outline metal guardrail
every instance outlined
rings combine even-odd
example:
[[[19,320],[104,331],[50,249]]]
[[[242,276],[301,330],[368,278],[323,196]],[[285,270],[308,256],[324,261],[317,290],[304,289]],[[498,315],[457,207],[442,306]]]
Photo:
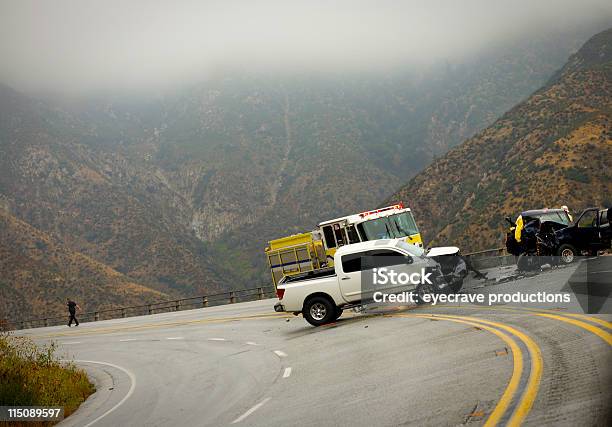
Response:
[[[489,256],[502,256],[505,250],[505,247],[500,247],[496,248],[467,253],[464,255],[471,258],[475,258],[475,257],[479,258]]]
[[[228,304],[245,301],[261,299],[275,295],[275,288],[271,285],[266,286],[230,291],[222,293],[159,302],[136,306],[122,307],[79,313],[79,321],[86,322],[153,314],[158,313],[179,311],[189,309]],[[486,268],[505,265],[513,263],[512,256],[503,255],[505,248],[495,248],[463,254],[468,257],[476,268]],[[41,318],[12,321],[0,319],[0,330],[11,330],[60,325],[66,323],[68,316],[49,316]]]
[[[275,288],[271,285],[237,290],[227,292],[159,302],[136,306],[121,307],[78,313],[79,322],[87,322],[152,314],[215,306],[262,299],[275,295]],[[49,316],[41,318],[11,321],[0,319],[0,330],[13,330],[67,324],[69,315],[62,316]]]
[[[477,269],[482,269],[493,268],[512,265],[516,264],[516,257],[505,253],[505,247],[498,247],[500,248],[489,249],[465,254],[465,256],[470,259],[472,266]]]

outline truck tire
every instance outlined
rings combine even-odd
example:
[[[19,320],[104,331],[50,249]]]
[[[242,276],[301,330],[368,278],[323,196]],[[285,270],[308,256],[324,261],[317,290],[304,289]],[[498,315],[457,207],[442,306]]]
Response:
[[[573,245],[569,244],[564,244],[559,247],[557,254],[559,257],[562,264],[569,264],[573,262],[578,253],[576,249]]]
[[[343,309],[339,307],[336,307],[336,309],[334,319],[335,320],[339,319],[343,313]]]
[[[427,303],[424,298],[423,295],[428,294],[432,294],[436,292],[434,287],[432,285],[428,284],[419,284],[416,289],[415,291],[415,295],[414,300],[415,301],[417,305],[422,305]]]
[[[454,280],[449,286],[449,288],[451,292],[456,294],[460,292],[463,286],[463,278],[461,278]]]
[[[316,296],[307,300],[304,305],[303,314],[304,317],[307,322],[316,327],[326,324],[335,320],[337,311],[335,306],[328,298],[321,296]]]

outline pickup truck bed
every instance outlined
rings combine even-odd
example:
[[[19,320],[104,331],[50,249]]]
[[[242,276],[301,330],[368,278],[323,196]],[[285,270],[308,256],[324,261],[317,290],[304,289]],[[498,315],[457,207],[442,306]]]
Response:
[[[326,277],[331,277],[335,275],[335,269],[332,267],[328,268],[320,269],[314,271],[310,271],[284,277],[281,283],[285,284],[298,281],[305,280],[321,278]]]

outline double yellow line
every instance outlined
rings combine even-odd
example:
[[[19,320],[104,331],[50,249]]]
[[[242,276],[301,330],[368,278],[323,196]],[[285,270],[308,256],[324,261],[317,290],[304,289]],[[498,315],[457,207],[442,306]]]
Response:
[[[515,307],[463,306],[441,306],[431,306],[431,308],[455,308],[480,311],[483,310],[498,311],[525,314],[556,320],[576,326],[593,334],[598,336],[608,344],[612,346],[612,334],[601,328],[586,322],[594,323],[612,331],[612,322],[592,316],[575,313],[567,313],[544,309],[538,309]]]
[[[515,408],[507,424],[511,426],[517,426],[521,424],[528,414],[536,398],[543,371],[543,362],[540,348],[530,337],[515,328],[504,323],[487,320],[479,318],[446,314],[407,313],[389,315],[395,317],[405,317],[443,320],[466,324],[486,330],[501,338],[511,348],[513,359],[513,372],[510,380],[501,398],[485,423],[487,427],[495,426],[501,421],[518,391],[521,376],[525,370],[523,350],[507,332],[522,342],[529,352],[530,360],[530,370],[527,382]],[[608,344],[612,346],[612,334],[605,329],[612,330],[612,323],[600,318],[574,313],[560,313],[550,310],[513,307],[481,307],[459,306],[440,306],[437,308],[457,308],[464,309],[501,311],[531,315],[558,321],[573,325],[598,336]]]
[[[419,318],[442,320],[465,324],[483,329],[497,336],[505,342],[512,351],[513,363],[513,371],[509,383],[497,404],[485,423],[486,427],[496,426],[502,420],[519,389],[522,374],[525,369],[525,360],[522,349],[509,334],[520,340],[527,349],[530,357],[529,377],[516,406],[507,423],[508,426],[520,426],[528,414],[536,398],[542,376],[543,362],[540,348],[531,338],[515,328],[502,323],[472,317],[441,314],[393,314],[388,316],[396,317]]]

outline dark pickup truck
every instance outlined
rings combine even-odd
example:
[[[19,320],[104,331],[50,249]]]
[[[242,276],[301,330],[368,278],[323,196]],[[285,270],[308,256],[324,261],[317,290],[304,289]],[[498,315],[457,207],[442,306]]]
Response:
[[[572,263],[577,255],[596,255],[599,251],[611,248],[611,230],[608,209],[588,208],[581,213],[575,222],[570,222],[568,214],[560,209],[546,209],[526,211],[521,213],[522,228],[519,242],[515,237],[516,224],[507,218],[511,226],[506,235],[506,248],[509,253],[519,257],[517,264],[522,271],[538,267],[538,262],[546,262],[547,257],[555,263]]]
[[[520,232],[520,241],[515,238],[515,232],[517,225],[508,216],[506,220],[510,225],[506,237],[506,248],[508,253],[517,256],[522,254],[535,255],[538,251],[538,237],[540,233],[545,231],[552,233],[570,226],[571,220],[568,214],[563,209],[540,209],[534,210],[523,211],[518,218],[522,219],[523,228]]]

